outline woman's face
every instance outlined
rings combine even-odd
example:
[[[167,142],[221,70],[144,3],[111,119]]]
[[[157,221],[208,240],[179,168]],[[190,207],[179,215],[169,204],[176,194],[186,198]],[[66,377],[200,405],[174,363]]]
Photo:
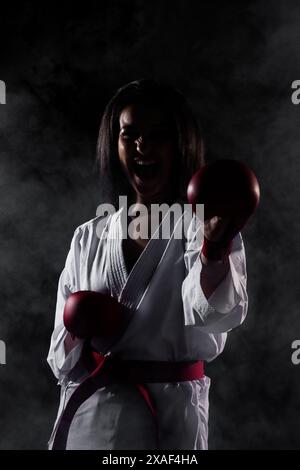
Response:
[[[118,145],[119,158],[123,169],[128,179],[136,194],[137,201],[145,204],[149,204],[157,202],[166,202],[173,198],[174,190],[175,159],[176,154],[173,129],[169,118],[159,107],[150,105],[140,104],[135,104],[124,108],[120,114],[119,122],[120,126]]]

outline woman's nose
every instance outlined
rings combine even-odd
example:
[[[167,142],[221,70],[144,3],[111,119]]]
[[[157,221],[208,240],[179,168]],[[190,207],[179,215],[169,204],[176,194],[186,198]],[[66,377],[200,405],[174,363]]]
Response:
[[[145,154],[147,150],[147,146],[144,137],[141,136],[135,140],[136,148],[138,152],[138,153]]]

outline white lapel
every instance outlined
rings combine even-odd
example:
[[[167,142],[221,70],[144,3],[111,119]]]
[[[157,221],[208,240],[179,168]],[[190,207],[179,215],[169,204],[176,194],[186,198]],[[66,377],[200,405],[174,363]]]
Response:
[[[107,236],[107,273],[109,284],[113,294],[113,296],[119,298],[121,292],[126,282],[127,278],[127,272],[122,250],[122,245],[123,233],[121,220],[121,216],[122,208],[117,213],[113,214],[111,220]]]
[[[150,281],[158,266],[162,261],[176,230],[176,226],[181,222],[182,217],[181,213],[175,212],[174,217],[170,217],[169,210],[159,226],[146,246],[132,269],[128,276],[122,248],[122,241],[124,234],[124,230],[127,230],[127,226],[122,226],[122,209],[116,213],[112,217],[109,231],[108,244],[108,276],[113,295],[117,297],[120,302],[130,308],[137,309],[145,294]],[[159,236],[160,233],[167,233],[164,229],[165,224],[172,224],[169,231],[170,237],[166,239]]]

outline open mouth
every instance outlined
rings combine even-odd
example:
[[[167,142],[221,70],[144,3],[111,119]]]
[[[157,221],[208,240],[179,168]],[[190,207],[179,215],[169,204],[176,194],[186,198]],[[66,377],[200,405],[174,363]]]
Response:
[[[134,172],[141,180],[145,180],[155,178],[158,174],[159,169],[159,165],[154,161],[152,160],[147,161],[138,159],[133,160],[133,168]]]

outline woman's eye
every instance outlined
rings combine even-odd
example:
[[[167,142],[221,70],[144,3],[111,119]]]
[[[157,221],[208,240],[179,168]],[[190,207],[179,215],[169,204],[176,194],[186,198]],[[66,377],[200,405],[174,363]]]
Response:
[[[135,138],[133,134],[129,133],[121,133],[121,138],[126,141],[130,141],[135,139],[133,138]]]
[[[167,140],[170,136],[168,131],[164,130],[159,130],[154,132],[153,132],[150,137],[155,142],[159,142]]]
[[[152,134],[153,139],[160,140],[160,139],[164,139],[165,137],[165,132],[163,131],[157,131]]]

